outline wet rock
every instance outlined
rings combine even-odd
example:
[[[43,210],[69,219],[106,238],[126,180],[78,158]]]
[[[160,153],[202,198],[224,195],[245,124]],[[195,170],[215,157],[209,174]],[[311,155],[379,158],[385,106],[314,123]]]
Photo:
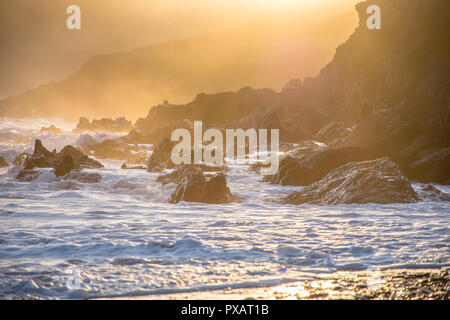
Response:
[[[327,149],[317,146],[313,147],[301,148],[296,150],[280,160],[279,170],[275,175],[264,177],[264,181],[283,185],[294,185],[301,186],[308,185],[319,180],[332,170],[346,163],[351,162],[368,160],[373,157],[372,153],[368,150],[356,147],[348,147]]]
[[[25,164],[29,156],[29,154],[27,153],[21,153],[23,154],[18,155],[13,162],[14,166],[25,166]]]
[[[63,148],[58,155],[59,158],[62,158],[66,156],[71,156],[75,164],[75,168],[78,169],[84,169],[103,168],[103,165],[97,161],[87,156],[81,151],[70,145],[68,145]]]
[[[54,167],[55,163],[57,159],[57,154],[55,149],[53,152],[48,151],[42,144],[41,140],[37,139],[35,141],[34,151],[32,155],[28,157],[24,165],[25,169],[42,168],[49,168]]]
[[[224,174],[220,173],[210,177],[206,177],[201,173],[196,173],[184,177],[178,185],[176,189],[169,199],[169,203],[177,203],[181,201],[206,203],[215,204],[222,204],[239,200],[235,196],[231,194],[230,190],[227,186],[226,177]]]
[[[281,203],[292,204],[310,203],[317,204],[346,204],[359,203],[357,204],[372,203],[386,204],[391,203],[409,203],[421,200],[409,183],[408,179],[403,176],[398,165],[390,159],[385,157],[373,161],[355,162],[348,163],[330,172],[322,179],[306,187],[302,190],[294,193],[282,199]]]
[[[435,151],[426,152],[417,160],[413,162],[405,169],[405,173],[410,179],[425,183],[435,182],[436,183],[446,184],[450,184],[450,148],[446,148]]]
[[[8,166],[8,164],[3,156],[0,156],[0,167],[4,167]]]
[[[175,145],[175,143],[171,141],[167,138],[164,138],[161,143],[157,146],[150,157],[147,162],[147,172],[160,172],[166,169],[170,169],[175,167],[175,165],[171,159],[171,154],[172,150]]]
[[[41,140],[35,140],[35,146],[33,155],[29,156],[25,153],[17,157],[14,162],[15,165],[23,165],[26,170],[22,175],[18,175],[17,179],[27,181],[24,176],[29,174],[33,168],[55,168],[55,175],[60,176],[64,175],[75,169],[82,169],[101,168],[104,166],[97,161],[88,157],[81,151],[69,145],[63,148],[60,153],[56,153],[56,149],[52,152],[48,151],[42,144]]]
[[[418,192],[421,198],[425,201],[450,201],[450,195],[447,193],[443,192],[432,185],[430,184],[426,184],[428,185],[424,185],[420,186]]]
[[[55,169],[54,173],[57,177],[66,175],[68,173],[75,169],[75,164],[73,158],[69,155],[65,155],[65,156],[61,158],[57,161],[55,165]]]

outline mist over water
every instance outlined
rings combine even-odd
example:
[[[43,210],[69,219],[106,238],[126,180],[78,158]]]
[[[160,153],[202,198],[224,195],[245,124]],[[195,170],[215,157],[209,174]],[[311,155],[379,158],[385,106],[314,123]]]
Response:
[[[136,170],[122,170],[118,160],[100,160],[105,168],[84,171],[99,173],[103,179],[98,183],[86,183],[56,178],[50,169],[45,169],[36,181],[20,182],[14,179],[20,168],[8,167],[0,169],[0,298],[84,298],[159,293],[268,285],[310,277],[316,274],[348,270],[362,270],[374,266],[385,267],[436,268],[450,264],[449,202],[423,202],[411,204],[318,206],[314,205],[281,205],[270,201],[302,188],[280,186],[261,182],[261,176],[249,170],[248,166],[229,162],[228,183],[232,193],[245,199],[242,203],[215,205],[191,203],[168,204],[167,200],[175,188],[174,184],[163,185],[155,180],[159,174]],[[64,145],[82,143],[84,136],[69,133],[58,135],[39,133],[40,128],[51,124],[70,132],[76,125],[56,119],[17,119],[2,118],[0,122],[0,152],[10,164],[14,156],[24,151],[31,151],[36,137],[49,149],[61,149]],[[70,289],[67,284],[74,266],[80,270],[80,289]],[[450,193],[450,187],[435,185],[439,189]],[[106,135],[91,135],[100,142]]]

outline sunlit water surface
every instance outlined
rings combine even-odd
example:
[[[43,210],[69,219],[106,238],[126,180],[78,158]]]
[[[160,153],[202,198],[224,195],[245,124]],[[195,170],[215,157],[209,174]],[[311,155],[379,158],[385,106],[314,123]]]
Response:
[[[175,188],[173,184],[164,186],[156,181],[157,174],[136,170],[122,170],[120,161],[101,161],[106,168],[89,171],[100,173],[103,178],[100,183],[90,184],[75,182],[67,189],[67,184],[57,180],[50,168],[34,182],[19,182],[13,178],[20,168],[0,168],[0,298],[86,298],[164,293],[271,285],[340,270],[358,270],[376,267],[423,267],[436,268],[450,264],[449,218],[450,206],[449,202],[424,202],[413,204],[316,206],[310,205],[281,205],[266,200],[275,199],[301,188],[276,186],[260,182],[261,176],[236,163],[226,177],[232,193],[244,198],[243,204],[211,205],[190,203],[168,204],[167,200]],[[51,123],[70,131],[75,125],[58,120],[18,120],[2,118],[0,122],[0,153],[10,162],[20,151],[32,151],[34,138],[39,137],[49,149],[59,149],[69,143],[77,145],[84,138],[73,134],[54,135],[37,133],[41,127]],[[28,137],[22,144],[13,142],[17,135]],[[100,141],[110,136],[92,135]],[[447,186],[436,186],[446,192],[450,191]]]

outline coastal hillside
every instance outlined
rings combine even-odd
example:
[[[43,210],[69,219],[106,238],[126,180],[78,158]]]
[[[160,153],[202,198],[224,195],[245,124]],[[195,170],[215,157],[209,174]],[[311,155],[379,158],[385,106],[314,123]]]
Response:
[[[182,119],[202,120],[209,125],[219,127],[261,127],[261,124],[275,123],[280,130],[280,140],[294,142],[311,139],[325,143],[330,147],[343,147],[350,146],[370,149],[370,157],[391,156],[411,178],[444,182],[450,179],[448,164],[450,160],[449,141],[450,134],[449,59],[449,2],[445,0],[422,1],[418,0],[368,0],[355,6],[361,22],[350,38],[337,48],[334,58],[324,67],[316,78],[290,80],[281,92],[245,88],[238,91],[213,94],[199,94],[194,101],[181,106],[162,105],[152,108],[146,118],[139,119],[135,125],[138,129],[160,139],[165,127],[176,127],[182,125]],[[366,8],[372,4],[380,5],[382,15],[382,30],[369,30],[366,26]]]
[[[357,16],[351,12],[342,15],[314,22],[291,21],[282,23],[259,23],[219,33],[209,33],[205,29],[205,35],[162,43],[125,52],[96,56],[88,60],[78,71],[62,81],[49,83],[14,97],[10,97],[0,102],[0,116],[21,117],[61,117],[74,119],[81,116],[102,117],[115,117],[124,116],[134,119],[146,113],[150,107],[167,99],[174,103],[184,103],[193,99],[198,92],[212,93],[222,91],[237,90],[244,86],[272,88],[278,90],[291,78],[316,75],[322,66],[331,59],[335,47],[350,35],[357,24]]]

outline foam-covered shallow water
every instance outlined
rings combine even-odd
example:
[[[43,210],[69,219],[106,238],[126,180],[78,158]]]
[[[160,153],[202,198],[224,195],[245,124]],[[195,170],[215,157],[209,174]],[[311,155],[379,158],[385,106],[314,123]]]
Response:
[[[101,161],[106,167],[88,171],[102,174],[101,182],[93,184],[58,180],[49,168],[34,182],[19,182],[13,178],[19,168],[0,168],[0,298],[89,298],[109,296],[122,296],[258,286],[297,280],[317,274],[345,270],[360,270],[375,266],[381,267],[436,268],[450,264],[450,239],[449,220],[450,204],[446,202],[422,202],[413,204],[316,206],[310,205],[281,205],[266,200],[280,197],[300,188],[278,186],[260,182],[261,177],[243,165],[231,165],[232,170],[226,175],[231,192],[244,198],[244,202],[224,205],[213,205],[189,203],[167,204],[168,199],[175,186],[171,184],[164,186],[156,181],[157,175],[140,170],[122,170],[120,161]],[[65,134],[58,136],[49,135],[48,139],[55,142],[55,148],[61,148],[67,141],[76,142],[80,135]],[[3,144],[0,154],[19,152],[31,147],[33,139],[29,142],[9,148]],[[79,272],[79,287],[73,285],[73,273]],[[32,138],[38,133],[32,130],[26,134]],[[435,186],[449,193],[449,187]],[[3,123],[0,129],[12,131]]]

